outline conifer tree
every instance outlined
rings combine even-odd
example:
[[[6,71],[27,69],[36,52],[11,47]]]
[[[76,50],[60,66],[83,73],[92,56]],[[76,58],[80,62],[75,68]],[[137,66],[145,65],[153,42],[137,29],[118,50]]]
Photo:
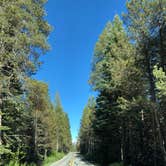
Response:
[[[56,145],[56,151],[58,152],[62,152],[66,153],[70,151],[72,143],[71,137],[70,128],[68,117],[66,113],[64,112],[61,104],[60,98],[58,94],[56,94],[56,102],[54,110],[55,109],[56,123],[57,121],[56,126],[56,142],[57,140]]]
[[[142,1],[142,0],[137,1],[133,0],[127,2],[128,13],[124,15],[127,27],[130,35],[135,42],[135,45],[138,53],[137,59],[137,63],[142,70],[144,74],[143,79],[147,81],[146,84],[148,90],[146,95],[150,97],[150,102],[151,108],[152,118],[151,122],[153,123],[153,135],[154,139],[153,142],[154,164],[155,166],[159,163],[166,163],[166,156],[165,143],[164,137],[162,133],[162,128],[160,125],[160,115],[158,103],[158,99],[156,91],[156,86],[155,79],[153,71],[154,66],[162,67],[165,72],[165,62],[164,58],[165,52],[164,46],[165,42],[165,36],[164,38],[165,30],[165,8],[166,2],[161,0],[156,0],[150,1],[146,0]],[[157,153],[161,154],[159,158],[157,155]]]
[[[46,139],[47,131],[48,126],[44,119],[49,115],[47,115],[51,105],[49,100],[48,93],[48,86],[44,83],[34,80],[30,80],[29,85],[29,93],[28,97],[29,103],[29,109],[31,109],[31,115],[33,118],[33,123],[32,130],[33,128],[33,133],[30,134],[34,137],[32,137],[32,142],[33,146],[31,147],[32,149],[32,157],[34,157],[33,161],[34,160],[36,162],[41,161],[45,154],[45,150],[44,145],[48,144],[47,143],[45,139]]]
[[[125,96],[126,100],[132,101],[134,95],[139,92],[141,87],[137,85],[137,80],[138,82],[140,76],[140,72],[134,67],[134,58],[130,55],[135,54],[133,46],[131,45],[127,36],[123,28],[122,23],[118,17],[119,16],[115,16],[114,21],[106,26],[96,45],[94,60],[90,82],[95,90],[99,91],[99,95],[96,100],[95,119],[94,117],[93,125],[96,139],[99,141],[97,147],[98,152],[99,156],[95,157],[103,164],[108,164],[109,162],[120,161],[122,156],[120,141],[121,143],[121,130],[120,132],[121,124],[116,122],[118,121],[121,122],[121,119],[119,115],[121,111],[118,107],[118,101],[120,97]],[[128,81],[129,75],[133,80],[130,85]],[[134,84],[134,88],[130,88],[133,86]]]
[[[48,50],[47,37],[50,31],[50,27],[44,18],[45,12],[43,8],[45,1],[34,1],[30,0],[24,1],[18,0],[12,1],[6,0],[1,0],[0,5],[0,23],[1,21],[0,28],[0,86],[1,90],[0,99],[0,123],[1,121],[0,127],[6,124],[11,126],[15,126],[16,122],[14,117],[18,115],[21,119],[23,115],[24,103],[23,99],[24,97],[25,89],[23,85],[26,81],[26,77],[31,75],[36,71],[38,64],[38,59],[41,54]],[[2,137],[2,131],[0,134],[0,144],[7,144],[4,137],[8,132],[4,131]],[[15,131],[11,129],[9,134],[12,135],[11,141],[17,141],[18,138],[12,137],[17,135]],[[12,119],[12,120],[9,125],[7,119]]]
[[[93,97],[89,98],[88,102],[83,111],[83,113],[80,126],[79,137],[79,144],[80,152],[90,158],[93,158],[92,154],[94,151],[94,145],[95,141],[92,125],[93,114],[95,106],[95,101]]]

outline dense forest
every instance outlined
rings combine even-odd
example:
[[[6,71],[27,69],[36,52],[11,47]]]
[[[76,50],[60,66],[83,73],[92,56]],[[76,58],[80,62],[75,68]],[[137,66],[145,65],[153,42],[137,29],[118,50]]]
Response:
[[[119,16],[115,16],[113,22],[108,22],[97,42],[95,47],[91,73],[89,82],[93,90],[97,92],[96,99],[90,98],[83,112],[78,142],[80,152],[91,160],[97,162],[102,166],[106,166],[112,163],[120,163],[125,166],[166,166],[166,0],[130,0],[126,2],[127,11],[122,16],[122,21]]]
[[[77,143],[78,150],[89,160],[102,166],[107,166],[114,163],[121,166],[166,166],[166,0],[126,0],[126,12],[120,16],[116,15],[113,20],[107,23],[97,42],[94,50],[92,66],[89,82],[92,89],[97,95],[94,97],[90,97],[83,111]],[[40,57],[48,52],[50,48],[48,41],[48,37],[52,28],[45,19],[46,13],[44,7],[47,0],[0,0],[0,165],[4,166],[33,165],[41,166],[48,158],[54,154],[64,155],[71,151],[72,143],[69,120],[68,116],[63,109],[58,92],[55,96],[55,103],[50,100],[48,84],[33,78],[41,65]]]
[[[70,151],[72,143],[68,115],[64,112],[58,95],[56,95],[56,100],[55,104],[51,103],[48,91],[48,85],[45,83],[31,78],[37,71],[41,63],[39,60],[40,56],[46,53],[49,49],[49,45],[47,41],[48,36],[51,30],[51,27],[44,18],[46,14],[44,7],[46,0],[0,0],[0,165],[9,165],[13,166],[20,165],[20,163],[25,163],[37,165],[41,165],[44,160],[50,155],[55,152],[58,153],[67,153]]]

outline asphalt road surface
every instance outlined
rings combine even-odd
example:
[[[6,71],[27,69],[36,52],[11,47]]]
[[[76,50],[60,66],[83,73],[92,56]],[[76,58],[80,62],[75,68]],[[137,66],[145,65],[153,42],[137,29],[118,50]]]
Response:
[[[62,159],[50,165],[51,166],[96,166],[84,160],[82,156],[78,153],[71,152]]]

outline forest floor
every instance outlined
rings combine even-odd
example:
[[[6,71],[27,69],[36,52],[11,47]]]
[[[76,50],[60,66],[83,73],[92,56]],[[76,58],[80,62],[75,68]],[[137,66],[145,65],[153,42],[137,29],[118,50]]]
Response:
[[[50,165],[51,166],[95,166],[95,165],[90,163],[85,160],[84,159],[80,154],[75,152],[71,152],[62,159]]]

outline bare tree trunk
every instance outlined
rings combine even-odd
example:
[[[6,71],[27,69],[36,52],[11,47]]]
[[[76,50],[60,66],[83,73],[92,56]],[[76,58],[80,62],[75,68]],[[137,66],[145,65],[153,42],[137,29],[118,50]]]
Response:
[[[159,23],[161,24],[159,28],[160,28],[159,31],[159,38],[160,42],[159,40],[160,46],[160,58],[161,60],[160,64],[161,62],[161,67],[162,67],[164,72],[166,72],[166,58],[164,44],[164,40],[163,38],[164,36],[163,30],[164,31],[163,25],[164,27],[164,22]],[[159,0],[159,5],[161,14],[163,11],[164,13],[163,9],[163,5],[162,0]]]
[[[3,103],[2,98],[2,94],[0,94],[0,127],[1,129],[2,127],[2,111]],[[1,145],[2,147],[2,132],[0,128],[0,147]],[[1,161],[1,154],[0,157],[0,164],[2,164]]]
[[[35,110],[35,113],[34,124],[35,129],[34,133],[35,131],[34,136],[34,143],[35,149],[34,147],[35,152],[34,150],[35,154],[35,159],[36,159],[38,152],[37,141],[38,137],[37,139],[38,136],[37,131],[37,126],[38,128],[37,123],[37,110]]]
[[[47,157],[47,148],[45,148],[44,157],[45,160]]]
[[[158,106],[157,102],[155,89],[155,85],[153,72],[153,68],[151,66],[151,60],[149,56],[148,55],[148,50],[147,53],[147,71],[149,75],[150,92],[151,100],[154,105],[152,109],[153,113],[154,122],[153,123],[154,127],[153,125],[154,130],[156,130],[156,133],[153,134],[157,134],[157,135],[159,142],[160,149],[161,149],[163,154],[164,160],[165,165],[166,163],[166,151],[164,145],[164,141],[161,134],[161,131],[159,119],[158,113],[157,109],[158,111],[157,104]],[[154,140],[156,145],[157,142],[156,141],[158,140]],[[155,162],[156,164],[156,161]]]
[[[56,149],[57,153],[59,149],[59,137],[57,132],[57,138]]]
[[[2,128],[2,113],[1,115],[2,112],[0,110],[0,128]],[[0,147],[2,144],[2,133],[0,129]]]
[[[122,126],[120,126],[121,134],[122,134],[121,137],[122,138],[121,141],[121,161],[124,162],[124,121]]]
[[[1,147],[2,144],[2,133],[0,129],[0,145]],[[0,128],[2,127],[2,119],[1,110],[0,113]],[[1,159],[1,154],[0,156],[0,161]],[[1,161],[0,163],[1,165]]]
[[[0,128],[2,128],[2,95],[0,93]],[[2,144],[2,133],[0,129],[0,147]]]

